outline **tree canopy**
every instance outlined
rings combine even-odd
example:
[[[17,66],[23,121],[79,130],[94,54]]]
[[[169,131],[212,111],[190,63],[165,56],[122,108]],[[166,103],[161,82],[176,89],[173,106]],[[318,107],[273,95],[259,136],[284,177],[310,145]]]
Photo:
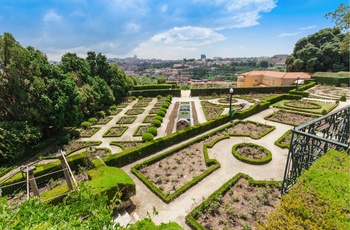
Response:
[[[306,72],[329,71],[337,72],[340,71],[349,71],[349,57],[350,53],[349,51],[350,35],[349,31],[350,19],[350,7],[342,3],[335,12],[331,12],[325,15],[327,18],[331,17],[335,22],[335,26],[333,29],[329,28],[323,29],[317,32],[299,40],[295,45],[293,53],[286,59],[287,71],[308,71]]]
[[[90,115],[109,106],[117,101],[123,101],[134,81],[128,76],[115,64],[108,63],[106,56],[89,51],[85,60],[74,53],[67,53],[62,56],[60,64],[56,66],[50,63],[44,53],[30,46],[26,48],[22,47],[10,33],[4,33],[0,38],[0,137],[2,141],[0,147],[0,162],[11,160],[24,154],[26,147],[33,145],[42,138],[46,138],[61,131],[66,126],[73,126],[81,123],[84,116]],[[17,133],[26,133],[37,136],[27,140]]]

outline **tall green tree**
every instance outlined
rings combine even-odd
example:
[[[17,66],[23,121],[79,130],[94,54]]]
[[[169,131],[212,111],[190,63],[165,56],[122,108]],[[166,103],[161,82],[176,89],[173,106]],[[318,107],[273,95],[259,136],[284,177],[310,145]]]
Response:
[[[338,28],[330,29],[332,28],[326,28],[299,40],[295,45],[293,52],[286,60],[287,71],[303,71],[307,72],[328,71],[348,71],[349,69],[348,62],[349,52],[341,53],[339,51],[341,42],[342,42],[345,36]]]
[[[350,41],[350,31],[349,33],[350,25],[350,6],[345,4],[341,4],[334,12],[329,12],[329,13],[325,15],[327,19],[331,17],[334,22],[335,20],[335,27],[337,27],[346,34],[339,48],[339,53],[343,54],[349,51]]]

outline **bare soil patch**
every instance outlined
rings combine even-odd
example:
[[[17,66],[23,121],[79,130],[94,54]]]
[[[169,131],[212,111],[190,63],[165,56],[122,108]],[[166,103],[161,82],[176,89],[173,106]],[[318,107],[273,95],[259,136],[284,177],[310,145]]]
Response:
[[[270,115],[265,118],[267,120],[283,123],[295,126],[298,126],[309,121],[313,120],[318,117],[313,115],[308,114],[304,114],[286,111],[284,110],[279,110]]]
[[[278,188],[272,185],[255,186],[250,184],[246,178],[241,178],[223,195],[215,198],[211,200],[203,198],[203,202],[205,202],[205,210],[197,220],[201,225],[208,229],[256,229],[255,222],[261,222],[265,220],[266,215],[272,211],[279,202],[279,198],[280,192]]]
[[[198,176],[208,168],[206,165],[203,152],[203,147],[204,141],[200,142],[196,143],[189,146],[185,149],[179,151],[153,164],[147,166],[141,169],[140,168],[140,172],[151,181],[162,191],[166,194],[169,195],[173,193],[178,189],[190,181],[195,177]]]
[[[293,100],[292,101],[288,101],[283,104],[286,106],[298,108],[307,109],[319,109],[321,106],[315,103],[307,101]]]

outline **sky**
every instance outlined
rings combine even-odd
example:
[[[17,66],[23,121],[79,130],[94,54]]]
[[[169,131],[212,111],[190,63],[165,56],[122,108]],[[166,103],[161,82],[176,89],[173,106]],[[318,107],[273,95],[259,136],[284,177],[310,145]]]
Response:
[[[46,54],[49,60],[59,61],[62,55],[69,52],[85,58],[88,51],[105,54],[108,58],[121,58],[137,56],[138,58],[147,59],[180,60],[184,58],[192,58],[199,59],[201,54],[205,54],[207,58],[220,57],[226,58],[235,57],[249,57],[272,56],[276,54],[291,54],[297,41],[324,28],[334,27],[334,21],[325,18],[325,13],[334,12],[341,3],[349,4],[347,0],[0,0],[0,36],[5,32],[10,32],[23,47],[32,46]]]

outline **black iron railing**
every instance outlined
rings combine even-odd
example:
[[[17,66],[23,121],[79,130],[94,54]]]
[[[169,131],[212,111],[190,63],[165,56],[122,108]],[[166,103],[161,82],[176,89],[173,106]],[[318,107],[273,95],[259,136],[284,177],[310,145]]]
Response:
[[[340,151],[349,150],[350,140],[349,142],[350,132],[350,120],[349,116],[350,112],[350,105],[341,109],[335,111],[327,115],[301,125],[293,129],[292,130],[292,135],[284,176],[282,187],[282,194],[286,193],[295,182],[297,178],[301,175],[303,171],[309,168],[314,161],[327,152],[328,149],[334,149]]]

